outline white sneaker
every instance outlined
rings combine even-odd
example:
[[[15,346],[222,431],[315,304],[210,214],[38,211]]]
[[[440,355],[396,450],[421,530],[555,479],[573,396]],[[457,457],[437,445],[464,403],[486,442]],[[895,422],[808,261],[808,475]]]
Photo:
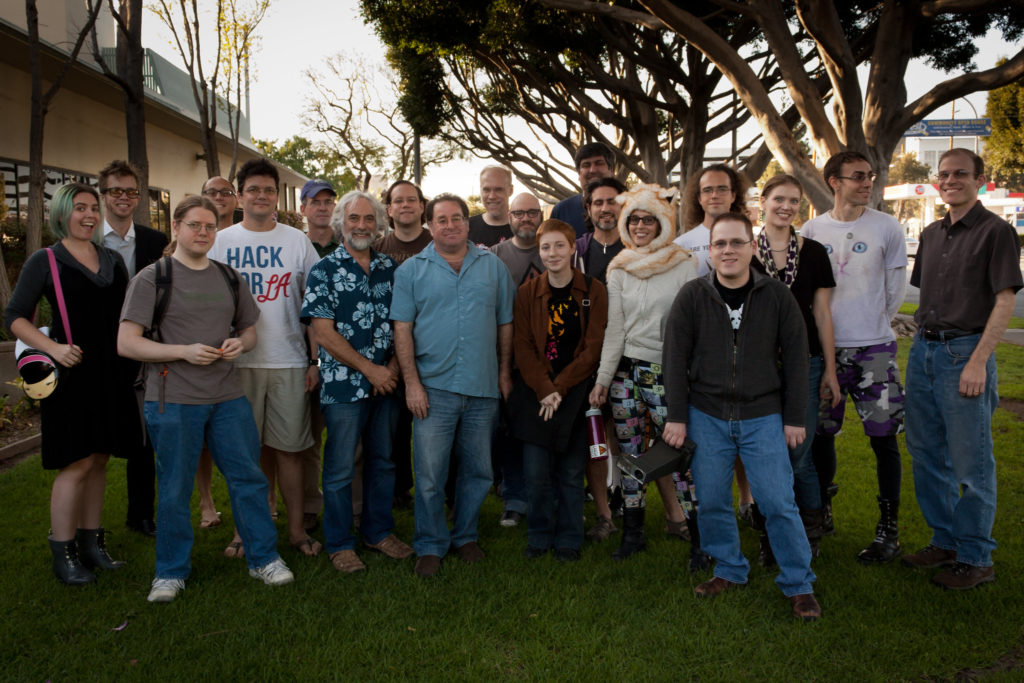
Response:
[[[150,602],[159,602],[164,603],[173,601],[176,596],[186,587],[183,579],[167,579],[155,578],[152,583],[151,591],[146,599]]]
[[[290,583],[294,580],[294,575],[279,556],[278,558],[262,567],[257,569],[250,569],[248,574],[252,577],[261,579],[266,585],[273,586],[278,586]]]

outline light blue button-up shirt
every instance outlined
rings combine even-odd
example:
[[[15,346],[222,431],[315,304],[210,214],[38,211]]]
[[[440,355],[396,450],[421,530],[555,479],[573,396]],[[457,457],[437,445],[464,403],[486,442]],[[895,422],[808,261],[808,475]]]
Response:
[[[123,239],[105,219],[104,224],[104,246],[114,250],[121,254],[129,273],[129,277],[133,277],[136,273],[135,244],[135,227],[133,221]]]
[[[495,255],[470,243],[459,273],[455,272],[431,243],[418,254],[408,259],[396,270],[391,310],[392,320],[412,323],[417,369],[422,384],[427,387],[475,397],[499,398],[497,326],[512,323],[515,288],[507,268]]]

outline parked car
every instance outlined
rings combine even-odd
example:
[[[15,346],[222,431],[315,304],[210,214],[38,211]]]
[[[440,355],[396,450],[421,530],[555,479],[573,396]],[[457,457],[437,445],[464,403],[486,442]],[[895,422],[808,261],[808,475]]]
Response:
[[[905,237],[906,243],[906,250],[908,258],[915,258],[918,250],[919,244],[919,240],[909,236]]]

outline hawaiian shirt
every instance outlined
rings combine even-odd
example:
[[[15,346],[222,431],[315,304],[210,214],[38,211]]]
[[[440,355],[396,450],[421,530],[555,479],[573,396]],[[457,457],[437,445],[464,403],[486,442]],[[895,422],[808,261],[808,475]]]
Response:
[[[356,351],[376,364],[387,364],[394,352],[390,312],[396,263],[389,256],[371,250],[370,271],[368,275],[342,245],[315,265],[310,272],[301,313],[302,321],[307,324],[314,318],[335,320],[335,329]],[[320,346],[319,351],[322,404],[349,403],[372,397],[372,385],[362,373],[340,362]]]

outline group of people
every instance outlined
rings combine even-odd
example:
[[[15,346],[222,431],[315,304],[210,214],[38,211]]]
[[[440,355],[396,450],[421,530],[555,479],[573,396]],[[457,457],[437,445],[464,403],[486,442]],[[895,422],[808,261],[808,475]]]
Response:
[[[828,160],[822,173],[836,200],[833,209],[794,229],[804,190],[794,176],[776,175],[760,191],[760,234],[744,211],[748,182],[734,168],[716,163],[691,176],[677,208],[670,191],[647,183],[628,188],[613,176],[614,153],[602,144],[588,143],[575,156],[582,192],[556,205],[546,221],[537,196],[513,193],[511,171],[491,165],[480,174],[484,213],[470,218],[466,201],[449,193],[426,199],[417,185],[401,179],[378,198],[356,190],[338,198],[330,184],[313,179],[300,192],[309,234],[276,222],[278,173],[265,159],[245,163],[232,183],[214,177],[175,208],[167,257],[145,246],[152,231],[132,223],[139,182],[131,166],[117,161],[100,174],[99,192],[85,185],[63,186],[50,204],[56,270],[41,251],[27,260],[5,317],[12,332],[60,366],[58,389],[43,402],[43,465],[58,470],[51,499],[53,570],[67,584],[93,581],[93,568],[115,569],[100,522],[107,456],[154,462],[159,506],[128,521],[141,531],[156,528],[156,574],[148,600],[170,602],[185,588],[193,536],[188,503],[195,481],[201,493],[201,527],[220,524],[209,488],[210,459],[226,477],[236,529],[225,555],[245,557],[251,575],[275,586],[294,579],[277,552],[275,481],[284,499],[290,545],[306,556],[325,551],[341,573],[365,570],[356,543],[397,560],[416,554],[415,574],[433,577],[450,551],[469,564],[484,559],[477,532],[481,505],[496,481],[503,501],[502,527],[526,526],[525,557],[578,561],[585,538],[600,543],[618,532],[615,508],[621,508],[622,536],[612,557],[623,560],[645,549],[645,483],[588,454],[586,411],[600,409],[612,453],[643,457],[657,438],[674,448],[696,443],[691,467],[656,480],[665,508],[665,533],[690,541],[690,571],[715,570],[695,593],[709,597],[746,583],[750,565],[741,552],[731,486],[738,481],[741,511],[761,533],[760,563],[780,568],[777,583],[800,620],[820,618],[811,562],[831,528],[837,434],[851,395],[877,458],[879,522],[859,561],[884,564],[902,556],[897,523],[901,466],[896,436],[906,422],[918,501],[934,536],[926,548],[901,559],[912,568],[944,568],[932,580],[947,588],[966,589],[991,580],[996,470],[989,423],[997,401],[994,352],[1022,284],[1016,233],[976,200],[985,179],[981,160],[969,150],[952,149],[939,159],[938,186],[950,212],[924,231],[911,280],[922,294],[904,394],[890,321],[903,300],[907,261],[903,231],[893,218],[868,207],[875,174],[865,157],[846,151]],[[63,289],[70,331],[56,317],[49,337],[32,325],[32,310],[44,296],[55,312]],[[394,535],[393,505],[405,501],[414,490],[414,534],[411,547]],[[585,481],[595,502],[595,522],[584,531]],[[144,424],[132,421],[140,362]],[[117,403],[87,400],[101,385]],[[322,505],[324,543],[313,539]]]

